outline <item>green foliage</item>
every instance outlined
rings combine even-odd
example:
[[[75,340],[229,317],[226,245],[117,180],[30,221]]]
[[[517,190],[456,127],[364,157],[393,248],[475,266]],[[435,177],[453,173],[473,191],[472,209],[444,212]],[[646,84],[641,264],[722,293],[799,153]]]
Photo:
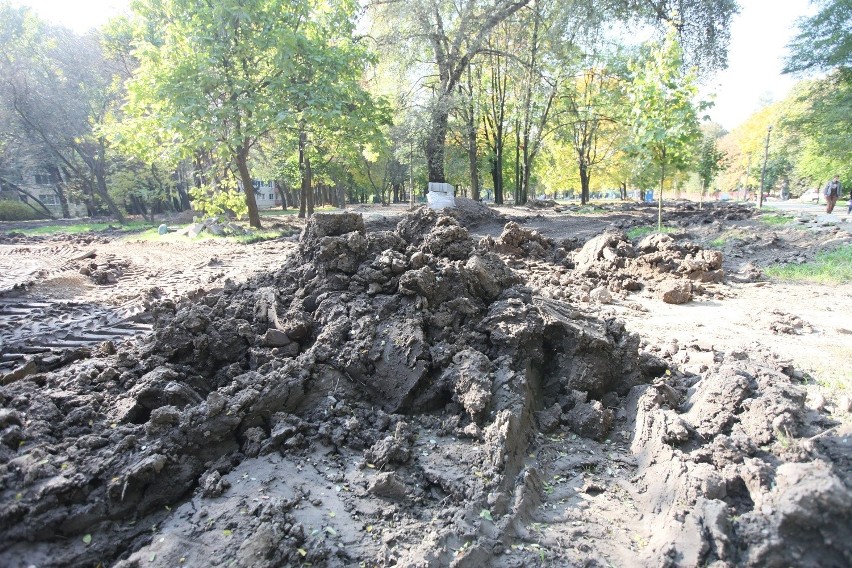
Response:
[[[845,245],[833,251],[819,253],[812,262],[800,264],[772,265],[764,271],[768,276],[784,280],[811,282],[825,284],[837,284],[846,283],[852,280],[852,245]]]
[[[39,213],[27,205],[18,200],[2,199],[0,202],[0,221],[20,221],[41,219],[46,218],[45,215]]]
[[[848,127],[852,104],[852,29],[849,24],[852,19],[852,0],[816,0],[819,10],[812,16],[799,21],[799,33],[789,45],[790,55],[784,68],[787,73],[800,72],[829,71],[825,76],[799,85],[794,96],[788,102],[783,121],[791,133],[791,145],[796,151],[790,157],[789,169],[794,170],[797,175],[817,183],[824,183],[834,175],[839,175],[846,185],[852,178],[852,132]]]
[[[852,132],[849,128],[849,118],[852,114],[852,72],[846,73],[836,72],[821,79],[800,84],[787,108],[783,122],[783,127],[793,132],[793,141],[798,152],[790,159],[795,160],[795,168],[800,176],[807,177],[823,183],[835,175],[840,175],[845,185],[852,179]]]
[[[660,181],[658,227],[662,228],[662,201],[664,184],[667,174],[683,171],[689,166],[693,158],[695,145],[701,136],[698,119],[698,110],[706,107],[707,103],[699,103],[698,108],[692,102],[697,94],[695,71],[683,71],[683,54],[673,29],[662,44],[652,43],[648,45],[644,56],[630,65],[633,79],[629,92],[632,107],[633,127],[632,153],[654,163],[660,167]]]
[[[705,135],[700,146],[698,158],[697,172],[702,185],[702,194],[706,193],[712,186],[713,181],[718,173],[725,169],[725,161],[726,153],[719,149],[716,137],[711,135]]]
[[[355,0],[222,0],[208,4],[187,0],[140,0],[135,7],[142,18],[136,32],[136,48],[133,53],[141,65],[129,87],[128,118],[115,136],[140,156],[168,161],[196,157],[199,152],[210,158],[212,173],[235,169],[244,187],[251,182],[250,153],[261,141],[272,140],[290,150],[272,155],[273,161],[287,162],[294,153],[297,141],[311,138],[310,147],[325,157],[337,143],[362,140],[379,125],[373,101],[359,83],[365,65],[373,56],[354,37]],[[213,201],[200,206],[206,211],[247,210],[253,227],[260,224],[252,191],[244,191],[245,207],[237,208],[228,182],[220,172],[206,190],[195,192],[197,201]],[[286,169],[274,163],[265,165],[266,170]],[[323,160],[315,175],[325,175]]]
[[[849,23],[852,19],[852,0],[814,0],[821,8],[815,15],[803,19],[799,22],[800,32],[789,45],[790,54],[785,67],[785,72],[797,72],[813,70],[826,70],[838,68],[849,68],[852,63],[852,28]]]
[[[248,207],[243,192],[234,185],[230,186],[221,185],[216,187],[205,186],[190,188],[189,193],[193,200],[193,207],[199,211],[206,217],[226,217],[233,216],[239,219],[244,218],[248,212]]]
[[[49,169],[56,178],[61,168],[64,185],[80,188],[93,202],[95,195],[109,209],[112,216],[123,223],[123,215],[109,194],[106,179],[108,169],[114,167],[112,149],[101,134],[101,130],[114,119],[123,90],[123,83],[127,70],[105,52],[98,33],[79,35],[65,28],[49,25],[28,8],[12,8],[9,2],[1,1],[0,7],[0,131],[13,137],[17,170],[35,167]]]

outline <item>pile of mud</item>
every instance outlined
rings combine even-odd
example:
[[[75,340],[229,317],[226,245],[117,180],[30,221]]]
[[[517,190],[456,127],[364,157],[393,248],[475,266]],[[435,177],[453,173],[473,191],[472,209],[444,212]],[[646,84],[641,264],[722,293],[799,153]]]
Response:
[[[824,424],[806,413],[790,367],[771,361],[756,363],[739,354],[719,354],[703,376],[685,374],[649,352],[618,322],[579,315],[568,302],[543,295],[510,266],[512,253],[536,254],[578,277],[604,278],[595,271],[607,252],[584,264],[544,238],[513,240],[519,229],[507,226],[505,238],[474,241],[467,229],[452,217],[422,208],[403,218],[394,230],[367,232],[360,214],[316,215],[308,222],[295,253],[283,259],[279,270],[199,299],[158,303],[154,333],[138,346],[103,344],[93,357],[54,372],[23,377],[0,388],[0,557],[6,565],[211,565],[272,566],[291,565],[510,566],[637,561],[652,565],[842,565],[850,560],[848,464],[833,458],[829,446],[783,444]],[[635,540],[595,535],[588,501],[618,488],[632,492],[636,526],[665,526],[637,550]]]

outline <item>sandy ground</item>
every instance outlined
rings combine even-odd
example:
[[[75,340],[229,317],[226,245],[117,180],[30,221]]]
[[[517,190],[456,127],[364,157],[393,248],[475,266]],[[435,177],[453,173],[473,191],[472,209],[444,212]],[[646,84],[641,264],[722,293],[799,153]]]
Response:
[[[209,565],[590,566],[845,566],[851,561],[850,526],[852,286],[788,283],[767,279],[761,269],[776,262],[801,262],[852,239],[849,222],[797,211],[794,224],[768,225],[749,207],[679,203],[666,208],[665,224],[677,232],[647,248],[616,235],[655,222],[656,209],[637,203],[582,210],[548,205],[490,209],[463,203],[454,222],[428,217],[409,222],[405,207],[359,207],[366,241],[354,230],[315,226],[301,245],[295,237],[259,243],[144,241],[113,235],[29,238],[8,232],[0,237],[0,414],[3,443],[0,558],[7,565],[205,566]],[[661,295],[673,279],[682,282],[694,278],[686,303],[668,304]],[[238,348],[234,333],[251,338],[249,351]],[[337,320],[352,322],[348,335],[335,331]],[[313,313],[313,330],[304,328],[304,313]],[[676,267],[664,267],[668,255],[680,256]]]

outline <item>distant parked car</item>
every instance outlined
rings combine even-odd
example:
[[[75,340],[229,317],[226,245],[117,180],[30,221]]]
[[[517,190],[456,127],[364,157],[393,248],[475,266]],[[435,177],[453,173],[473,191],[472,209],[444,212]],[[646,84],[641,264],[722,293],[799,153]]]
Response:
[[[801,202],[812,203],[818,203],[820,198],[820,194],[819,189],[810,188],[797,199]]]

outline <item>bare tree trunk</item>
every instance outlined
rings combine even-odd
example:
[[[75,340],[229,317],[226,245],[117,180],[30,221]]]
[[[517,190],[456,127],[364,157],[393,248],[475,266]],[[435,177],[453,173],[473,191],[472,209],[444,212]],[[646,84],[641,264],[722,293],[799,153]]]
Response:
[[[310,162],[307,152],[307,132],[302,127],[299,137],[299,167],[301,175],[299,218],[304,218],[312,216],[314,212],[314,197],[311,186],[312,184],[312,174]]]
[[[101,137],[95,156],[90,155],[78,144],[74,144],[74,149],[89,168],[91,172],[95,182],[92,187],[95,193],[106,203],[111,215],[121,224],[126,224],[125,218],[111,197],[108,192],[106,181],[105,154],[105,140]]]
[[[446,137],[448,125],[448,111],[446,107],[447,101],[440,100],[435,103],[435,107],[432,111],[431,123],[428,137],[427,137],[424,148],[427,161],[428,182],[446,182],[444,166]]]
[[[262,228],[254,191],[253,181],[247,164],[248,158],[250,141],[246,138],[236,154],[236,163],[242,184],[248,210],[250,226],[258,229]]]
[[[516,116],[515,125],[515,129],[516,135],[515,139],[516,143],[515,154],[515,177],[514,200],[516,205],[519,204],[521,180],[521,171],[522,165],[520,159],[520,149],[521,145],[520,132],[520,121]]]
[[[584,205],[588,203],[589,199],[590,173],[585,163],[581,160],[579,164],[579,172],[581,184],[581,204]]]
[[[70,218],[70,212],[66,193],[64,189],[64,183],[59,168],[54,164],[49,164],[47,169],[54,183],[54,190],[59,200],[63,218]]]
[[[477,139],[477,135],[475,109],[473,90],[473,84],[471,66],[468,65],[467,73],[468,85],[468,109],[467,134],[469,167],[470,171],[470,197],[477,202],[480,198],[480,194],[478,174]]]
[[[658,199],[658,232],[662,232],[662,211],[663,191],[665,175],[665,166],[666,152],[664,148],[662,153],[661,168],[661,172],[660,193]]]
[[[274,181],[274,186],[280,197],[282,202],[282,210],[286,211],[288,207],[288,197],[283,184],[277,180]]]

